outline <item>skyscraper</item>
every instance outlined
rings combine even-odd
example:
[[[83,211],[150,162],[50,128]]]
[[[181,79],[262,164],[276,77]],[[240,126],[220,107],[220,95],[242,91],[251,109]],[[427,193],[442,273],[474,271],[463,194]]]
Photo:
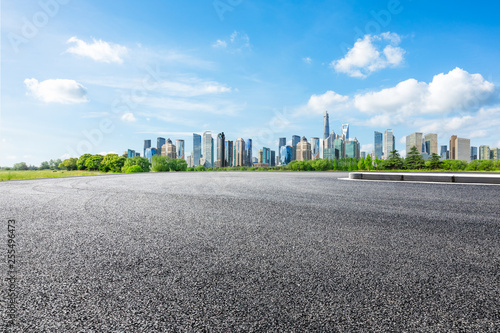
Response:
[[[311,140],[312,159],[313,160],[319,159],[320,157],[320,151],[319,138],[315,137],[312,137]]]
[[[471,161],[479,159],[478,158],[478,147],[471,147]]]
[[[311,144],[306,141],[308,140],[304,137],[302,137],[301,141],[297,144],[296,149],[296,160],[299,161],[306,161],[311,160],[312,155]]]
[[[233,141],[228,141],[230,140],[226,141],[225,142],[226,161],[226,166],[232,167],[234,165],[233,162]]]
[[[213,142],[212,133],[211,131],[205,131],[203,134],[203,158],[205,158],[205,166],[208,167],[213,167],[214,163],[214,146]]]
[[[244,161],[244,165],[248,166],[252,166],[253,165],[253,161],[252,150],[253,149],[252,144],[252,139],[247,139],[245,147],[245,154]]]
[[[300,136],[296,135],[293,135],[292,138],[292,160],[296,160],[296,147],[297,145],[300,141]]]
[[[329,130],[329,116],[327,111],[325,111],[324,116],[324,135],[323,139],[327,139],[329,135],[330,131]]]
[[[449,159],[455,160],[456,158],[456,141],[457,137],[456,135],[452,135],[449,142]]]
[[[245,166],[245,140],[244,142],[243,138],[239,138],[236,140],[235,149],[235,166]]]
[[[457,138],[456,141],[456,159],[459,160],[470,162],[470,139],[461,138]]]
[[[163,145],[161,153],[162,156],[166,156],[173,159],[176,159],[177,157],[176,147],[169,138],[166,142],[165,145]]]
[[[380,132],[375,131],[374,134],[374,152],[375,158],[382,159],[383,153],[383,134]]]
[[[152,158],[153,156],[157,155],[157,149],[153,147],[151,147],[146,149],[144,157],[148,159],[151,164]]]
[[[491,148],[490,151],[490,159],[493,160],[498,160],[500,156],[500,149],[498,148]]]
[[[286,139],[285,137],[281,137],[280,139],[279,137],[279,144],[278,151],[279,161],[281,161],[281,156],[280,158],[281,151],[281,147],[286,145]]]
[[[201,152],[202,150],[201,145],[202,147],[201,140],[201,135],[194,133],[193,134],[193,151],[192,155],[193,161],[193,166],[197,166],[200,165]]]
[[[356,137],[352,140],[347,140],[345,143],[345,156],[346,158],[350,158],[359,159],[360,157],[360,145]]]
[[[146,154],[146,149],[151,147],[151,140],[144,140],[144,144],[143,155],[145,158]]]
[[[489,160],[490,158],[490,147],[487,145],[481,145],[479,148],[479,159],[482,160]]]
[[[292,147],[288,145],[284,145],[286,146],[281,146],[280,151],[280,165],[285,166],[289,164],[291,162],[292,158]]]
[[[406,136],[406,150],[407,154],[409,153],[412,147],[416,147],[419,153],[422,154],[423,152],[422,146],[423,140],[423,133],[416,132]],[[436,145],[436,149],[437,151],[437,147]]]
[[[182,140],[178,139],[177,141],[176,139],[176,147],[177,151],[176,154],[178,159],[185,159],[185,149],[184,140]]]
[[[262,156],[262,162],[260,163],[264,163],[270,165],[270,149],[266,147],[263,147],[262,150],[263,155]],[[260,154],[259,152],[259,156],[260,158]]]
[[[447,147],[446,145],[442,145],[441,148],[440,154],[441,158],[441,160],[445,160],[448,159],[448,154]]]
[[[437,154],[438,152],[438,135],[433,133],[429,133],[424,136],[425,148],[425,152],[431,156],[433,154]]]
[[[222,168],[226,166],[226,160],[225,141],[225,137],[224,132],[222,132],[218,134],[217,139],[217,159],[216,166]]]
[[[383,157],[384,159],[388,159],[389,156],[391,151],[395,150],[395,137],[393,134],[393,130],[391,129],[387,129],[384,133],[384,138]]]
[[[274,150],[271,150],[270,153],[271,156],[270,161],[270,166],[274,167],[275,165],[276,167],[276,155]]]
[[[344,140],[349,140],[350,136],[349,138],[349,124],[343,124],[342,127],[342,135]]]
[[[159,137],[157,139],[157,152],[161,152],[162,147],[165,143],[166,142],[165,138]]]

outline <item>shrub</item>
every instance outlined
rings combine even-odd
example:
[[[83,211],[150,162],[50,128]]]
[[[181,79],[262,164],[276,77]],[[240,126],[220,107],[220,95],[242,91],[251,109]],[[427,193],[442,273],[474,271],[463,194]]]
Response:
[[[128,173],[134,173],[143,172],[143,169],[138,165],[133,165],[129,167],[128,167],[125,172]]]

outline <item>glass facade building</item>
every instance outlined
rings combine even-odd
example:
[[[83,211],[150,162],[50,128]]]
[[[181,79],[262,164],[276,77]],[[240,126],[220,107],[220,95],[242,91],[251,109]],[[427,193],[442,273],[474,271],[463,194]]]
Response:
[[[203,157],[205,160],[205,166],[209,167],[213,167],[214,165],[214,147],[212,133],[211,131],[205,131],[203,134]]]
[[[274,149],[273,151],[272,149],[270,153],[271,155],[270,162],[270,166],[274,166],[272,167],[276,166],[276,157]]]
[[[327,111],[325,111],[324,116],[324,136],[323,138],[324,140],[328,138],[330,132],[329,129],[329,116]]]
[[[349,138],[349,124],[343,124],[342,127],[342,131],[343,139],[345,140],[349,140],[350,136]]]
[[[296,160],[296,149],[297,145],[300,141],[300,136],[296,135],[293,135],[292,138],[292,160]]]
[[[263,150],[262,162],[269,165],[270,163],[270,149],[265,147],[263,147],[262,152]]]
[[[201,135],[194,133],[193,134],[193,166],[197,166],[200,165],[201,151]]]
[[[146,149],[151,147],[151,140],[144,140],[143,156],[146,156]]]
[[[280,155],[281,151],[281,147],[286,145],[286,138],[284,137],[280,138],[279,137],[278,151],[279,161],[281,161]]]
[[[136,154],[135,150],[128,149],[127,153],[127,157],[130,158],[135,157],[136,155]]]
[[[148,159],[151,164],[152,158],[153,156],[157,155],[157,149],[153,147],[149,147],[151,148],[147,148],[145,152],[145,156],[144,157]]]
[[[178,159],[185,159],[185,149],[184,140],[176,140],[176,154]]]
[[[382,159],[383,155],[383,134],[380,132],[375,131],[374,134],[374,157],[380,159]]]
[[[280,147],[280,155],[279,153],[280,159],[280,164],[284,166],[288,165],[292,160],[292,147],[288,145],[287,145]]]
[[[253,160],[252,151],[253,147],[252,146],[252,139],[247,139],[245,147],[245,152],[244,165],[248,166],[252,166],[253,165],[252,160]]]
[[[216,166],[222,168],[226,166],[226,145],[225,136],[224,132],[222,132],[217,135],[217,159]]]
[[[478,158],[478,147],[471,147],[471,161],[473,160],[477,160]]]
[[[446,145],[442,145],[441,148],[440,152],[441,160],[445,160],[448,159],[448,154],[447,147]]]
[[[226,141],[225,142],[226,160],[226,166],[232,167],[233,165],[234,167],[233,160],[233,152],[234,154],[233,147],[233,141],[228,141],[230,140]]]
[[[386,159],[389,157],[391,151],[395,150],[395,137],[392,129],[387,129],[384,134],[384,143],[383,154],[383,158]],[[420,145],[421,143],[421,138],[420,140]]]
[[[157,151],[160,151],[161,152],[162,147],[166,142],[165,138],[159,137],[157,139]]]
[[[350,140],[345,143],[345,156],[346,158],[350,158],[359,159],[360,157],[360,146],[358,141],[356,140]]]
[[[332,160],[337,159],[338,161],[339,157],[339,150],[334,148],[324,148],[323,151],[323,158],[326,159]]]
[[[312,160],[315,160],[320,158],[320,149],[319,138],[315,137],[312,137],[311,140]]]

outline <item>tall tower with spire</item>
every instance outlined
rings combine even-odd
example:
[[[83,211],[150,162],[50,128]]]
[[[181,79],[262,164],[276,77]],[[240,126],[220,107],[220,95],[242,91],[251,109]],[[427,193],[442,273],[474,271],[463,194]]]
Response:
[[[325,111],[324,116],[324,139],[327,139],[329,136],[329,116],[327,111]]]

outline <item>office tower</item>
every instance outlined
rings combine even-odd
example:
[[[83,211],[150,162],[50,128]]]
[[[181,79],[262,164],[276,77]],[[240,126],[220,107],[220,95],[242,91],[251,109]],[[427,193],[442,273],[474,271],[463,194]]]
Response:
[[[342,134],[344,141],[349,140],[350,136],[349,138],[349,124],[343,124],[342,127]]]
[[[253,161],[252,154],[252,148],[253,150],[252,143],[252,139],[247,139],[245,149],[245,165],[250,166],[254,165],[253,164],[252,159]]]
[[[339,154],[339,150],[334,148],[323,148],[323,158],[326,159],[332,160],[337,159],[337,161],[340,157]]]
[[[285,166],[289,164],[292,160],[292,147],[288,145],[284,145],[286,146],[281,146],[280,151],[280,165]]]
[[[500,149],[498,148],[491,148],[490,151],[490,159],[493,160],[498,160],[498,159],[500,155]]]
[[[383,134],[380,132],[375,131],[374,134],[374,152],[375,158],[382,159],[383,149]]]
[[[456,158],[456,141],[457,137],[456,135],[452,135],[449,142],[449,159],[450,159],[454,160],[458,158]]]
[[[448,159],[447,156],[447,147],[446,145],[442,145],[441,148],[440,154],[441,158],[441,160],[445,160]]]
[[[253,157],[252,160],[252,166],[254,163],[258,163],[258,158],[257,157]]]
[[[461,138],[457,138],[456,141],[455,145],[456,149],[455,155],[457,160],[460,160],[470,162],[470,139]]]
[[[490,147],[487,145],[482,145],[480,146],[479,147],[479,160],[489,160],[490,158]]]
[[[192,158],[192,152],[191,155],[187,155],[186,159],[187,165],[187,167],[193,167]]]
[[[263,147],[262,150],[262,159],[260,163],[268,164],[269,166],[270,162],[270,149],[266,147]],[[259,152],[259,159],[260,157],[260,150]]]
[[[258,152],[258,163],[261,164],[262,164],[264,160],[264,156],[263,149],[259,149]]]
[[[156,147],[158,152],[161,152],[162,147],[165,143],[166,142],[165,138],[159,137],[157,137],[157,147]]]
[[[271,156],[270,161],[270,166],[274,167],[275,165],[276,167],[276,155],[274,150],[271,150],[270,152]]]
[[[226,166],[232,167],[233,165],[234,167],[233,160],[233,141],[228,141],[225,141],[226,161]]]
[[[300,136],[296,135],[293,135],[292,138],[292,160],[296,160],[296,147],[297,145],[300,141]]]
[[[176,147],[169,138],[166,142],[165,145],[163,145],[161,153],[162,156],[166,156],[170,158],[175,159],[177,158],[177,154]]]
[[[395,137],[393,134],[393,130],[391,129],[387,129],[384,133],[384,140],[383,155],[383,159],[388,159],[389,156],[391,151],[395,150]]]
[[[329,116],[327,111],[325,111],[324,116],[324,135],[323,139],[327,139],[329,135],[330,131],[329,130]]]
[[[421,154],[423,153],[422,142],[423,144],[423,134],[418,132],[416,132],[406,136],[406,153],[408,154],[411,150],[412,147],[416,147],[418,152]]]
[[[360,157],[360,145],[356,137],[354,140],[347,140],[345,143],[345,158],[350,158],[359,159]]]
[[[193,166],[197,166],[200,165],[200,161],[202,148],[201,141],[201,135],[194,133],[193,134],[193,151],[192,155],[193,161]]]
[[[144,144],[143,155],[145,158],[146,154],[146,149],[151,147],[151,140],[144,140]]]
[[[478,158],[478,148],[476,147],[471,147],[471,161],[479,159]]]
[[[135,156],[138,157],[140,157],[141,156],[139,152],[135,152]]]
[[[146,149],[144,157],[148,159],[151,164],[152,161],[152,157],[156,155],[157,155],[157,149],[153,147],[150,147]]]
[[[128,149],[127,153],[127,157],[130,158],[135,157],[136,155],[135,150]]]
[[[298,144],[297,142],[296,151],[296,160],[299,161],[306,161],[311,160],[312,156],[311,144],[310,144],[304,136],[301,140]]]
[[[245,142],[242,138],[238,138],[236,141],[235,148],[235,166],[245,166]]]
[[[217,135],[217,159],[216,166],[221,168],[226,167],[226,158],[225,141],[225,137],[224,132],[222,132]]]
[[[176,139],[176,150],[177,148],[176,154],[176,158],[181,159],[185,159],[185,149],[184,140],[182,140],[178,139],[177,141]]]
[[[282,137],[280,138],[279,139],[278,152],[279,160],[281,160],[280,156],[281,152],[281,147],[286,145],[286,138],[284,137]]]
[[[342,137],[338,137],[340,138],[335,139],[333,143],[333,148],[337,150],[338,150],[339,156],[339,158],[345,158],[345,142]]]
[[[319,138],[315,137],[312,137],[311,140],[312,159],[313,160],[319,159],[320,157],[320,151]]]
[[[425,152],[431,156],[433,154],[437,154],[438,152],[438,135],[433,133],[429,133],[424,136],[425,148]]]
[[[364,159],[362,160],[366,159],[366,152],[362,151],[361,154],[361,159]]]
[[[209,167],[213,167],[214,163],[214,147],[213,143],[212,132],[210,131],[205,131],[203,134],[203,156],[205,159],[205,166]]]

